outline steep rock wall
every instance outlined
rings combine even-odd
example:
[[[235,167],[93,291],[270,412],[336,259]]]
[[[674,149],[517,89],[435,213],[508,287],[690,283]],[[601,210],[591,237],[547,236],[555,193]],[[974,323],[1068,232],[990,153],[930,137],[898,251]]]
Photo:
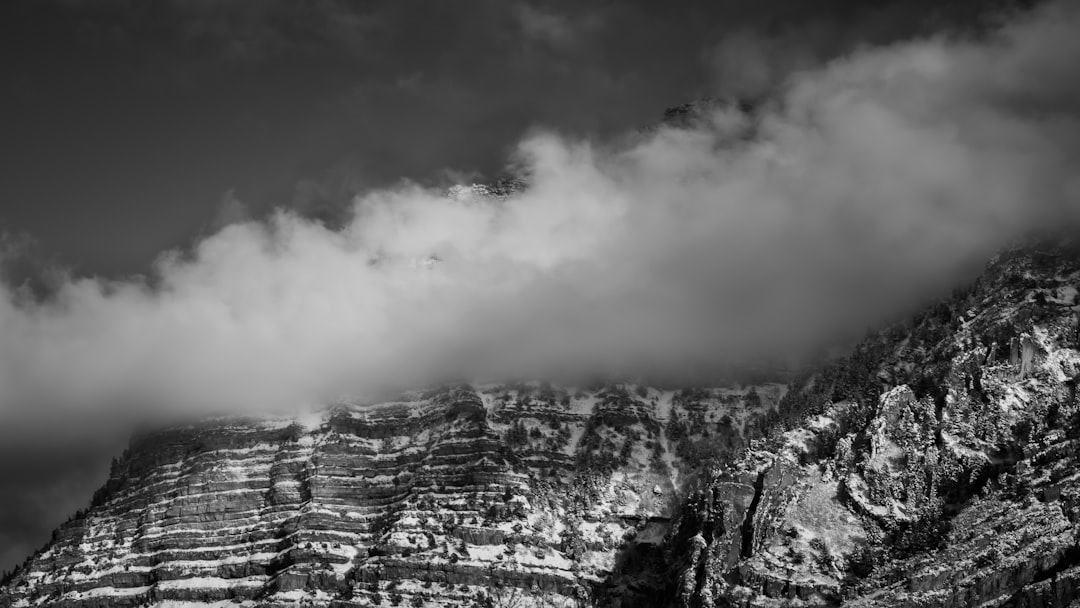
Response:
[[[472,605],[528,598],[534,605],[573,605],[595,594],[595,587],[610,577],[626,552],[647,555],[662,543],[676,499],[675,484],[687,467],[674,455],[681,441],[705,441],[698,431],[670,441],[664,431],[672,417],[688,417],[686,406],[713,400],[712,416],[726,415],[734,434],[780,400],[779,385],[756,387],[748,403],[750,387],[696,391],[693,399],[672,391],[626,386],[587,390],[523,383],[515,386],[450,387],[388,403],[341,405],[296,419],[220,420],[136,437],[89,509],[60,528],[51,543],[24,566],[0,594],[1,606],[43,605],[70,608],[226,601],[243,605],[281,606],[310,601],[318,605]]]
[[[734,464],[715,468],[711,482],[694,496],[672,535],[671,556],[683,555],[678,601],[685,607],[740,606],[1067,606],[1076,601],[1080,569],[1080,409],[1073,380],[1080,368],[1075,309],[1080,278],[1080,252],[1072,241],[1006,252],[993,262],[972,289],[961,291],[912,320],[872,335],[848,358],[796,383],[780,404],[770,433]]]

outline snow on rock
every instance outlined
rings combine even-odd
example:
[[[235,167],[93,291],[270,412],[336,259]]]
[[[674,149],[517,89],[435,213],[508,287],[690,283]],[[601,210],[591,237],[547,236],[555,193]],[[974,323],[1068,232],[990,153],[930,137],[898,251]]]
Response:
[[[585,389],[536,382],[508,385],[455,386],[409,393],[386,403],[337,403],[327,408],[307,407],[291,418],[271,417],[260,420],[216,419],[136,436],[88,512],[64,524],[47,550],[36,555],[0,594],[0,606],[59,602],[66,608],[117,606],[293,605],[353,601],[361,605],[398,596],[412,605],[436,605],[439,597],[471,605],[479,593],[518,588],[541,606],[577,601],[587,586],[605,580],[616,566],[618,553],[633,545],[658,556],[677,498],[672,474],[683,466],[664,430],[677,393],[629,384]],[[724,441],[742,441],[736,428]],[[740,396],[725,402],[734,409]],[[708,418],[720,416],[700,407]]]

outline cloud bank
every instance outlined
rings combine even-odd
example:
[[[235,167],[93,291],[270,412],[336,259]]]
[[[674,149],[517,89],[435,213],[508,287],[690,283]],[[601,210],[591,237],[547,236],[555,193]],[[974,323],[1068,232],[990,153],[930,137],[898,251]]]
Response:
[[[518,145],[512,161],[530,186],[507,199],[442,193],[411,185],[357,196],[348,219],[334,229],[283,209],[267,219],[230,222],[186,251],[163,254],[150,278],[125,280],[64,277],[46,302],[27,297],[16,285],[5,284],[0,299],[0,427],[82,411],[142,414],[279,407],[396,385],[422,385],[448,378],[599,372],[652,375],[692,370],[708,373],[747,359],[803,352],[901,312],[969,277],[993,250],[1024,230],[1071,221],[1080,206],[1080,91],[1072,59],[1080,55],[1080,5],[1058,1],[972,41],[941,36],[866,50],[788,76],[774,96],[751,109],[715,103],[695,126],[665,126],[606,142],[584,141],[539,130]]]

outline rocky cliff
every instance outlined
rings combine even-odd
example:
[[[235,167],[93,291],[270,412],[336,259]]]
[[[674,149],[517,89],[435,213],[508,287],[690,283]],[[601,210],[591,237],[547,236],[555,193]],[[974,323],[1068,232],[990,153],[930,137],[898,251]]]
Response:
[[[1074,243],[1048,243],[1003,252],[974,285],[908,321],[866,338],[853,355],[795,383],[779,405],[769,438],[757,440],[737,462],[717,468],[711,480],[691,496],[668,549],[678,566],[679,600],[682,606],[1070,606],[1080,599],[1080,410],[1076,391],[1080,362],[1077,289],[1080,284],[1080,253]]]
[[[51,543],[23,566],[0,593],[0,606],[102,607],[224,602],[258,606],[315,605],[512,606],[526,597],[538,605],[569,606],[589,602],[596,593],[639,598],[664,586],[663,569],[650,575],[640,559],[657,558],[678,501],[676,488],[705,462],[741,449],[744,434],[760,425],[761,413],[776,406],[785,388],[780,384],[674,392],[626,385],[581,390],[540,384],[448,387],[385,404],[341,404],[297,419],[221,420],[136,437],[88,508],[57,530]]]

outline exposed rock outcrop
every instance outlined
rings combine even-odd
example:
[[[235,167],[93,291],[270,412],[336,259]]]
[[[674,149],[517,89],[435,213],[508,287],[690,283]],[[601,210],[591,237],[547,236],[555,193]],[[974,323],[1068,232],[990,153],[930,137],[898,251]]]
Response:
[[[681,604],[688,607],[734,606],[1066,606],[1080,600],[1080,537],[1076,507],[1080,498],[1080,413],[1074,390],[1080,358],[1075,342],[1074,286],[1080,277],[1080,254],[1073,243],[1058,243],[1041,250],[1017,249],[999,256],[972,289],[960,292],[906,324],[887,329],[866,340],[852,356],[796,384],[781,403],[775,429],[734,465],[717,469],[707,487],[690,500],[701,509],[684,511],[673,535],[672,553],[693,552],[682,568]]]

